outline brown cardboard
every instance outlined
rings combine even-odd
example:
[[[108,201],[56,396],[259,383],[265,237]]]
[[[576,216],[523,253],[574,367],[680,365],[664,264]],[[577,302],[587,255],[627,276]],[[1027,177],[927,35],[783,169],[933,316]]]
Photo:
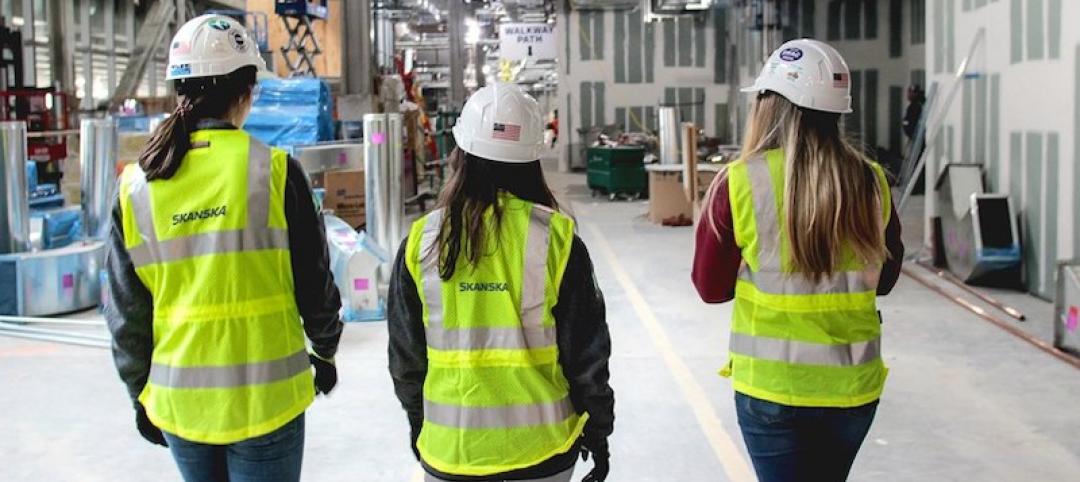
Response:
[[[323,204],[324,210],[332,211],[334,215],[340,218],[354,228],[358,228],[364,225],[366,221],[365,196],[365,179],[363,170],[343,170],[326,172],[323,177],[326,192]]]
[[[682,216],[689,220],[694,220],[694,210],[685,193],[683,165],[651,165],[646,168],[649,173],[649,209],[648,218],[652,223],[661,224],[665,221]],[[709,166],[701,165],[697,173],[698,200],[702,199],[717,174],[717,170]]]

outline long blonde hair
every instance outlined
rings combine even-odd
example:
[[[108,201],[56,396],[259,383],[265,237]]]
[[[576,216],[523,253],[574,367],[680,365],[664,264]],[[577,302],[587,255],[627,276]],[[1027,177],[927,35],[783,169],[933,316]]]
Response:
[[[766,92],[758,95],[752,111],[742,148],[742,159],[748,162],[768,150],[781,148],[785,155],[785,184],[783,206],[785,228],[790,247],[792,268],[815,282],[835,274],[848,252],[858,260],[867,264],[881,263],[888,255],[885,246],[881,184],[869,161],[841,131],[839,114],[800,108],[778,94]],[[718,221],[711,210],[719,183],[728,175],[725,170],[713,183],[706,198],[707,214],[704,220],[719,237]]]

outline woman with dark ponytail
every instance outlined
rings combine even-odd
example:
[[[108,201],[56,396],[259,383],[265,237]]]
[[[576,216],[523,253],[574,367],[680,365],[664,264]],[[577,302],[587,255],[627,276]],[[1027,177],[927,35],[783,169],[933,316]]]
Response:
[[[334,359],[341,333],[340,298],[331,276],[323,223],[314,206],[311,189],[299,164],[280,150],[267,147],[240,129],[257,94],[257,77],[268,75],[255,41],[241,25],[228,17],[205,15],[184,24],[171,42],[167,79],[173,82],[178,97],[175,112],[157,127],[136,164],[123,170],[114,214],[107,263],[112,300],[106,313],[117,367],[132,399],[138,431],[148,442],[169,447],[185,481],[298,481],[304,444],[304,414],[317,393],[328,394],[338,381]]]

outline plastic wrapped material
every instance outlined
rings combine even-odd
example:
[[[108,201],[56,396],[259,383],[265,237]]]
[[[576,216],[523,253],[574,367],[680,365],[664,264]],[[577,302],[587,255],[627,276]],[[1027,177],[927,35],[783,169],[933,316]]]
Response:
[[[379,266],[389,261],[389,255],[363,233],[358,233],[344,221],[332,215],[326,215],[325,221],[332,273],[341,296],[342,304],[341,317],[346,322],[383,320],[386,315],[386,305],[384,299],[380,296],[377,272]]]
[[[292,79],[269,79],[260,81],[261,92],[256,100],[244,126],[245,130],[260,140],[271,145],[288,149],[298,145],[312,144],[333,139],[334,129],[332,114],[332,101],[328,85],[323,80],[314,78],[294,78]]]
[[[80,206],[66,208],[42,210],[35,210],[31,212],[32,225],[37,225],[39,219],[41,223],[40,244],[41,249],[56,249],[68,246],[79,239],[82,226],[82,215]]]
[[[32,193],[37,190],[38,182],[38,172],[37,163],[34,161],[27,161],[26,165],[27,179],[27,183],[28,191]]]

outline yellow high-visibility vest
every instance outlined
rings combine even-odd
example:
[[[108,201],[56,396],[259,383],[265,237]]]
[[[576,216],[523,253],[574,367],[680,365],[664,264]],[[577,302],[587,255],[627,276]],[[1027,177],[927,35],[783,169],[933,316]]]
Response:
[[[241,130],[198,130],[191,135],[192,148],[172,178],[147,181],[139,166],[128,166],[122,174],[120,199],[125,243],[137,273],[153,298],[153,353],[149,379],[139,398],[152,422],[161,429],[196,443],[229,444],[273,432],[304,412],[314,398],[313,380],[305,346],[305,338],[295,299],[284,200],[288,156],[281,150],[268,148]]]
[[[880,355],[881,331],[876,305],[876,292],[881,266],[860,263],[849,251],[845,251],[838,272],[816,284],[791,269],[783,201],[785,178],[785,156],[781,150],[771,150],[761,156],[732,163],[727,172],[736,243],[740,247],[744,263],[737,280],[730,344],[730,361],[721,374],[732,377],[734,390],[753,397],[789,406],[854,407],[875,401],[881,396],[887,372]],[[876,163],[872,165],[881,186],[883,215],[887,225],[891,210],[890,191],[882,169]]]
[[[558,299],[560,286],[569,259],[575,227],[570,217],[502,193],[498,199],[505,212],[496,231],[491,209],[486,213],[488,252],[475,267],[461,259],[451,280],[440,279],[438,233],[445,213],[440,209],[414,223],[407,244],[407,265],[423,302],[423,320],[427,341],[428,371],[424,386],[424,421],[417,447],[424,461],[436,470],[447,474],[483,476],[530,467],[570,450],[581,434],[588,416],[577,412],[570,399],[568,382],[559,363],[555,321],[552,310]]]

